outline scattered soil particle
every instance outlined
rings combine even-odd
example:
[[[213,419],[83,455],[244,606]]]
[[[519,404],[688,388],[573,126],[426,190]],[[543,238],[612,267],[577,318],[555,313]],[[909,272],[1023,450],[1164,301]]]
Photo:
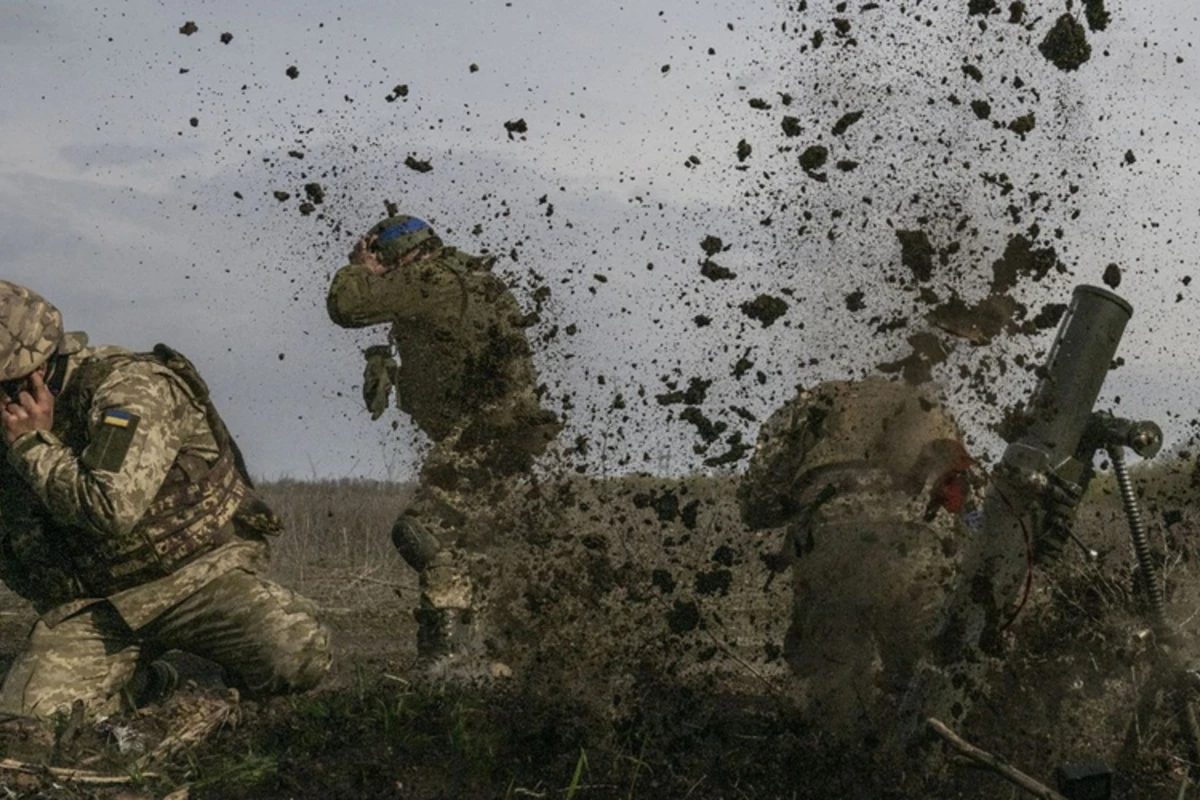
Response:
[[[928,313],[925,318],[935,327],[979,345],[987,344],[1001,332],[1014,333],[1019,329],[1016,320],[1025,314],[1025,307],[1006,294],[993,294],[976,303],[969,305],[956,294]]]
[[[999,12],[999,8],[996,0],[969,0],[968,9],[970,15],[985,15]]]
[[[752,146],[744,139],[742,139],[737,143],[736,156],[739,162],[743,162],[752,154]]]
[[[900,374],[907,384],[920,385],[932,380],[932,368],[946,360],[948,352],[936,335],[928,332],[921,332],[910,336],[907,340],[913,351],[907,356],[897,361],[879,364],[876,369],[886,374]]]
[[[1025,3],[1018,1],[1010,4],[1009,8],[1010,16],[1008,22],[1015,24],[1020,24],[1024,21],[1027,9]]]
[[[1061,70],[1068,71],[1074,70],[1090,59],[1091,51],[1084,28],[1070,13],[1063,13],[1038,47],[1043,56]]]
[[[693,323],[699,328],[707,327],[711,324],[712,318],[703,314],[698,314],[693,319]]]
[[[288,67],[286,71],[286,75],[291,79],[296,79],[299,75],[299,69],[293,65]]]
[[[813,33],[812,40],[812,46],[814,50],[819,48],[823,43],[824,39],[824,35],[822,31],[818,30]]]
[[[1121,282],[1121,271],[1118,265],[1114,263],[1110,263],[1106,267],[1103,274],[1103,283],[1114,290],[1118,288]]]
[[[220,41],[224,44],[229,44],[234,38],[232,33],[228,32],[223,32],[220,37]]]
[[[849,20],[842,18],[835,18],[832,22],[838,34],[842,36],[847,36],[851,29],[851,23]]]
[[[290,193],[283,191],[277,190],[272,193],[274,197],[277,201],[282,202],[287,201],[291,197]]]
[[[704,459],[703,464],[709,467],[717,467],[736,463],[745,457],[746,455],[754,450],[754,445],[738,441],[731,444],[729,450],[722,454]]]
[[[727,569],[715,569],[711,571],[697,573],[695,579],[695,589],[698,594],[705,595],[727,595],[732,584],[732,572]]]
[[[783,116],[781,123],[782,130],[787,137],[795,137],[800,135],[803,130],[798,118],[793,116]]]
[[[192,21],[187,21],[184,25],[179,28],[179,33],[189,36],[195,33],[199,30],[198,26]]]
[[[720,238],[712,235],[706,235],[704,239],[699,243],[704,253],[708,256],[714,255],[722,251],[724,247],[723,242]]]
[[[660,70],[663,75],[669,74],[670,69],[670,64],[663,64]]]
[[[297,159],[304,159],[305,155],[302,151],[292,150],[288,152],[288,156]]]
[[[680,415],[680,419],[694,425],[700,438],[708,445],[714,442],[727,430],[727,424],[723,422],[712,422],[697,406],[688,406]]]
[[[709,259],[705,259],[701,266],[701,275],[706,278],[712,281],[725,280],[730,280],[736,278],[736,273],[716,263]]]
[[[307,216],[311,214],[315,209],[315,205],[309,202],[304,202],[299,206],[299,210],[302,215]]]
[[[799,163],[803,170],[811,177],[821,180],[825,179],[825,175],[815,172],[827,163],[829,153],[828,148],[821,145],[812,145],[805,150],[799,157]]]
[[[852,171],[859,166],[859,162],[851,160],[840,160],[836,163],[836,167],[841,171],[846,172]]]
[[[1104,0],[1083,0],[1084,9],[1089,28],[1092,32],[1105,30],[1111,20],[1111,16],[1105,8]]]
[[[1046,303],[1032,321],[1034,325],[1038,330],[1047,330],[1057,326],[1066,312],[1068,307],[1066,304],[1058,303]]]
[[[693,601],[685,601],[676,600],[672,609],[667,615],[668,626],[672,633],[679,635],[689,632],[697,628],[700,623],[700,613],[697,604]]]
[[[325,198],[325,192],[322,186],[318,183],[313,182],[305,184],[304,188],[306,195],[311,202],[318,205],[323,203]]]
[[[983,73],[976,65],[968,64],[961,67],[963,73],[977,82],[981,82],[983,79]]]
[[[919,230],[898,230],[896,234],[901,246],[901,263],[910,270],[918,281],[923,282],[928,281],[932,278],[934,249],[926,233]]]
[[[749,102],[750,107],[757,110],[768,110],[772,107],[768,102],[761,98],[751,98]]]
[[[1052,268],[1061,274],[1067,270],[1059,261],[1054,247],[1034,248],[1031,241],[1023,235],[1017,234],[1010,239],[1002,257],[993,264],[993,279],[991,287],[992,294],[1001,294],[1016,286],[1020,278],[1027,277],[1037,282],[1047,275]]]
[[[761,322],[764,328],[771,326],[777,319],[785,314],[788,308],[788,304],[780,298],[766,294],[760,294],[752,301],[745,302],[740,305],[741,311],[748,317]]]
[[[846,295],[845,300],[846,308],[852,312],[857,312],[866,308],[864,291],[860,289]]]
[[[1132,164],[1136,162],[1136,157],[1132,150],[1127,150],[1124,156],[1124,162],[1127,164]]]
[[[689,379],[689,384],[687,390],[674,390],[667,393],[656,395],[657,402],[662,405],[682,404],[693,405],[699,405],[705,402],[707,390],[713,382],[694,376]]]
[[[1036,125],[1036,117],[1035,113],[1031,112],[1015,119],[1009,123],[1008,128],[1016,134],[1023,136],[1033,130]]]
[[[864,112],[860,110],[846,113],[836,122],[832,129],[833,134],[839,136],[845,133],[848,129],[862,118]]]
[[[654,569],[651,574],[651,583],[664,594],[670,594],[674,592],[676,585],[676,581],[669,571],[664,569]]]
[[[749,360],[746,356],[742,356],[735,364],[731,373],[735,379],[740,379],[751,370],[755,365],[755,361]]]
[[[393,88],[393,93],[398,97],[407,97],[409,93],[409,88],[407,84],[399,84]]]
[[[433,168],[429,161],[418,160],[414,156],[410,155],[405,158],[404,165],[417,172],[424,173],[431,171]]]
[[[469,73],[475,73],[479,71],[479,66],[472,62],[469,66]]]
[[[976,100],[971,102],[971,107],[976,116],[981,120],[985,120],[989,118],[991,114],[991,108],[990,103],[985,100]]]
[[[197,117],[190,117],[189,124],[193,127],[198,127],[199,121]]]
[[[514,121],[505,121],[504,127],[510,140],[514,138],[514,134],[523,134],[527,133],[528,129],[527,123],[522,117]]]

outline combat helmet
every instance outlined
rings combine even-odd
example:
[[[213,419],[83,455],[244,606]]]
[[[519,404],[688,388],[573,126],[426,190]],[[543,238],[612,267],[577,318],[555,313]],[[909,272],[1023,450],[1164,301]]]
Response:
[[[394,266],[407,254],[418,248],[427,249],[439,248],[443,245],[433,228],[423,220],[413,216],[399,215],[386,218],[372,227],[365,237],[371,249],[385,266]]]
[[[65,339],[61,314],[55,307],[34,291],[7,281],[0,280],[0,382],[26,377],[44,363],[59,350]]]

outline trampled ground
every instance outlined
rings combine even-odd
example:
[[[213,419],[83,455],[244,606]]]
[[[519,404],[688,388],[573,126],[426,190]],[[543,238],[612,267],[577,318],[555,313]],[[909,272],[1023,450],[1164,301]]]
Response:
[[[338,660],[327,686],[308,696],[242,703],[233,714],[222,700],[217,673],[195,661],[180,662],[196,684],[155,714],[117,724],[145,734],[147,747],[196,718],[212,723],[203,740],[141,769],[159,774],[119,788],[73,783],[59,776],[0,776],[19,797],[163,797],[186,786],[191,797],[586,798],[1013,798],[1020,791],[994,774],[942,757],[935,743],[909,761],[895,762],[876,739],[838,740],[805,711],[804,679],[789,672],[780,650],[790,611],[791,582],[785,572],[772,578],[761,556],[775,550],[777,533],[750,534],[737,522],[731,478],[585,480],[577,477],[520,504],[553,507],[542,525],[513,526],[490,552],[504,578],[486,590],[494,611],[482,623],[489,651],[471,674],[501,676],[433,683],[413,674],[415,579],[392,550],[386,533],[409,490],[383,484],[276,484],[268,491],[291,527],[276,549],[276,576],[318,601],[337,636]],[[1177,798],[1190,752],[1163,670],[1156,668],[1146,609],[1134,591],[1127,535],[1110,496],[1097,490],[1081,510],[1080,535],[1107,555],[1094,567],[1070,551],[1052,576],[1037,572],[1030,599],[1011,632],[1011,654],[958,732],[1048,784],[1060,765],[1100,759],[1115,770],[1116,798]],[[1175,478],[1156,481],[1145,499],[1155,548],[1165,553],[1169,614],[1191,647],[1190,618],[1200,599],[1195,562],[1195,513],[1180,501]],[[9,733],[6,756],[127,776],[138,754],[118,752],[114,736],[89,730],[66,746]],[[16,598],[6,595],[0,612],[0,655],[8,662],[34,617]]]

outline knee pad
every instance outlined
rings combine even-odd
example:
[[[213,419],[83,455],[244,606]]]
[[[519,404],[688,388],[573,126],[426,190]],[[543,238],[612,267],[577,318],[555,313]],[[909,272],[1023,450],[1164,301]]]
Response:
[[[399,517],[394,524],[391,532],[393,544],[405,562],[417,572],[423,571],[433,558],[442,548],[442,543],[429,527],[414,516],[406,514]]]

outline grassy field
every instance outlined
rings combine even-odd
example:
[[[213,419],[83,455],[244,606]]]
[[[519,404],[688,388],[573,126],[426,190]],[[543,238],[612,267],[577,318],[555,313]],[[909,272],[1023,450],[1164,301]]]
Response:
[[[732,498],[734,478],[631,478],[579,478],[512,497],[494,518],[504,535],[487,547],[502,578],[489,594],[509,628],[531,627],[512,635],[514,677],[496,681],[428,681],[410,671],[414,655],[416,579],[391,548],[390,524],[412,495],[413,486],[371,482],[277,482],[261,487],[289,528],[274,544],[272,576],[317,601],[334,632],[338,661],[327,685],[307,695],[244,703],[207,737],[153,766],[158,775],[116,790],[40,776],[0,778],[12,796],[149,798],[186,790],[192,798],[860,798],[1015,798],[1004,781],[950,764],[896,778],[871,742],[838,742],[798,711],[794,683],[777,653],[790,609],[787,576],[772,581],[760,557],[777,547],[777,532],[751,533],[741,527]],[[1072,549],[1054,569],[1038,571],[1029,604],[1013,631],[1019,645],[997,678],[999,690],[964,727],[965,733],[1047,781],[1057,764],[1098,756],[1116,766],[1118,797],[1176,798],[1187,753],[1142,635],[1147,611],[1134,582],[1132,557],[1111,475],[1100,475],[1079,509],[1079,536],[1105,555],[1092,565]],[[1190,463],[1163,462],[1134,471],[1152,543],[1165,573],[1170,615],[1184,633],[1183,646],[1200,653],[1190,626],[1200,602],[1196,535],[1200,524]],[[0,595],[1,657],[12,658],[34,616],[18,598]],[[145,772],[106,741],[97,742],[94,756],[48,762],[81,765],[111,773]],[[183,698],[218,698],[222,690],[200,669]],[[531,506],[550,511],[532,521],[525,516]],[[3,754],[14,758],[21,750],[11,742]]]

